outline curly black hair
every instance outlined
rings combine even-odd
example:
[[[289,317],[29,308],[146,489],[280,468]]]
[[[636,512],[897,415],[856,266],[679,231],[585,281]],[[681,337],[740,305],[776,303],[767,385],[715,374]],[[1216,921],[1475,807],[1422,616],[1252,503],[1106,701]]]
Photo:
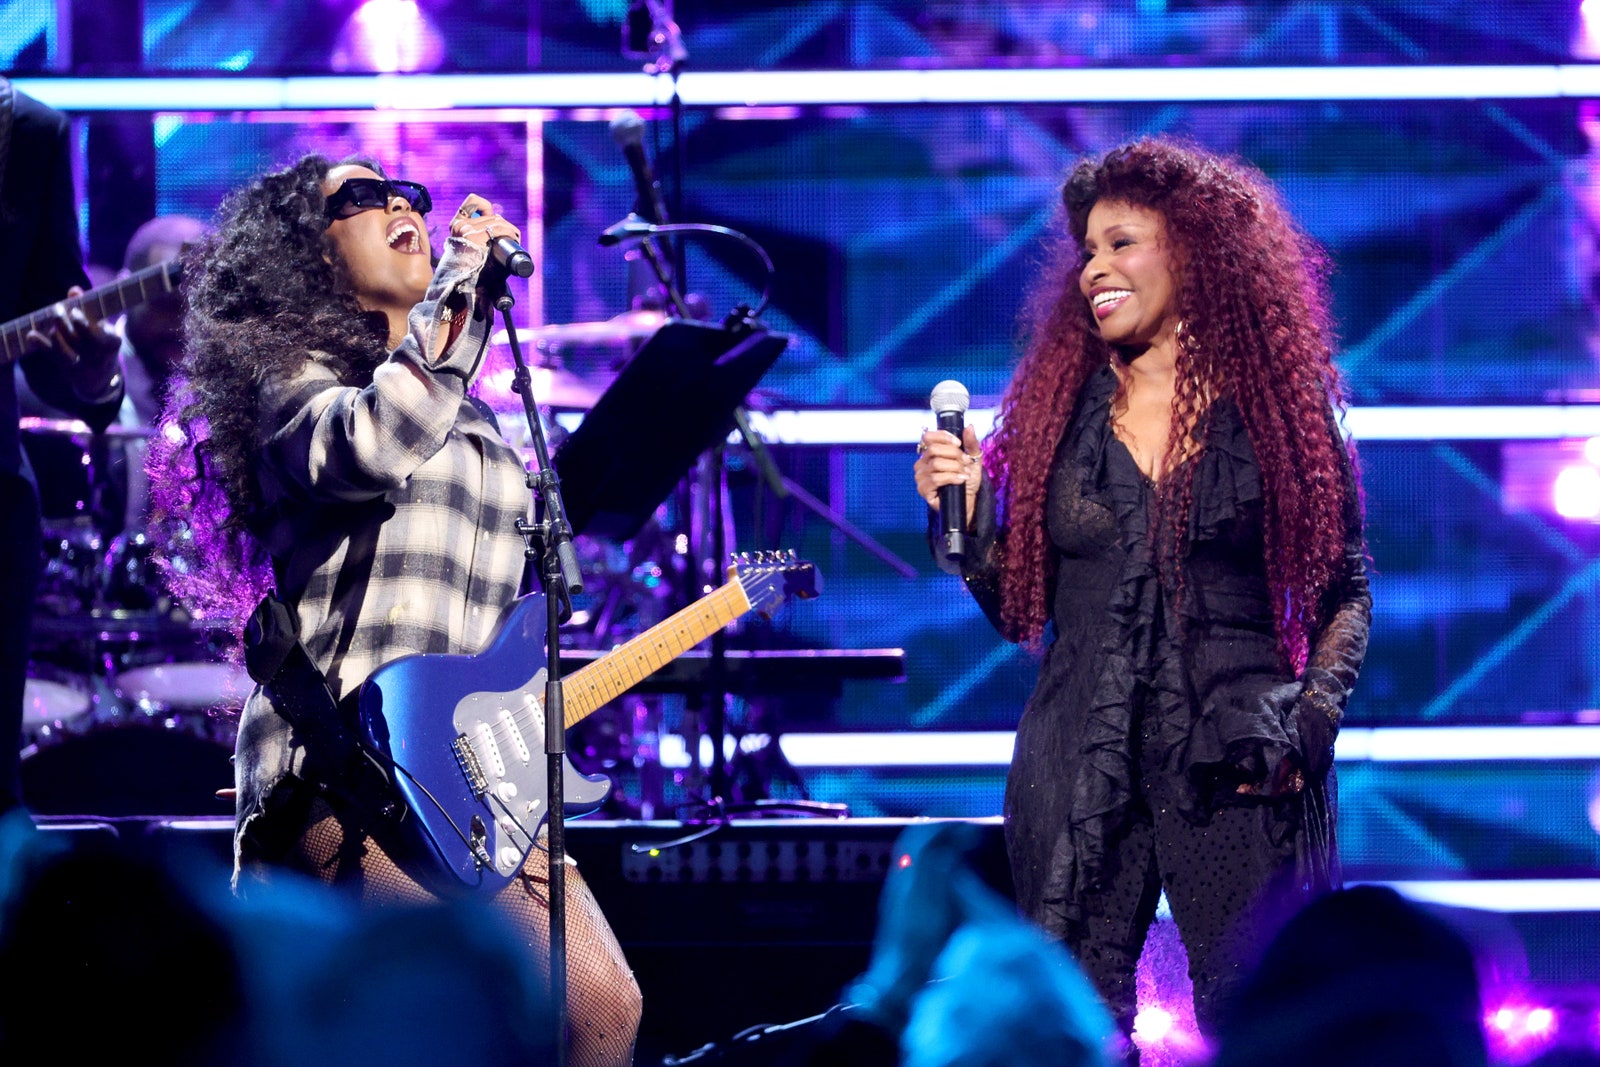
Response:
[[[266,555],[250,533],[261,507],[255,462],[262,443],[257,397],[266,379],[294,374],[314,350],[327,356],[342,382],[363,387],[387,355],[388,323],[383,313],[364,311],[358,304],[347,271],[328,240],[323,183],[335,162],[313,153],[285,169],[266,174],[228,196],[220,206],[214,231],[185,257],[185,351],[169,389],[161,428],[148,459],[154,522],[186,525],[165,570],[175,595],[198,617],[242,619],[271,580]],[[362,165],[382,173],[375,161],[353,158],[341,162]]]

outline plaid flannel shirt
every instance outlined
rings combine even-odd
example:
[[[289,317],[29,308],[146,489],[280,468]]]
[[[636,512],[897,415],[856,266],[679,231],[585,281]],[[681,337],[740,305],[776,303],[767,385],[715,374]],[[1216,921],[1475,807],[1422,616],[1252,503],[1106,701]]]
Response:
[[[380,665],[411,653],[475,653],[485,646],[503,610],[517,595],[525,549],[514,520],[528,515],[532,501],[521,459],[465,395],[486,343],[493,308],[476,300],[475,283],[487,255],[479,245],[451,238],[425,298],[409,315],[409,334],[363,389],[340,384],[323,356],[314,352],[294,377],[266,382],[262,390],[261,487],[272,517],[262,536],[274,560],[280,596],[297,608],[302,642],[338,698],[352,691]],[[276,784],[302,767],[305,753],[290,726],[258,688],[244,705],[236,747],[237,840]],[[447,297],[466,300],[466,324],[449,348],[441,314]]]

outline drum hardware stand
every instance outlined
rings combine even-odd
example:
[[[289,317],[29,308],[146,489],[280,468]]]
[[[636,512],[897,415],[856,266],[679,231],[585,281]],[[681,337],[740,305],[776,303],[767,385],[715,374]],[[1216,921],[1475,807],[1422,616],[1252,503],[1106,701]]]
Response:
[[[583,592],[583,581],[562,499],[559,476],[550,459],[543,420],[536,406],[529,367],[524,359],[511,317],[514,300],[509,291],[507,271],[492,260],[481,275],[485,293],[502,316],[515,369],[513,389],[522,399],[538,470],[528,474],[528,485],[536,497],[538,522],[517,519],[517,529],[526,542],[525,558],[540,561],[540,580],[548,611],[546,626],[545,745],[548,793],[548,859],[550,966],[555,1067],[566,1067],[567,991],[564,806],[565,711],[559,648],[559,625],[572,615],[571,595]]]

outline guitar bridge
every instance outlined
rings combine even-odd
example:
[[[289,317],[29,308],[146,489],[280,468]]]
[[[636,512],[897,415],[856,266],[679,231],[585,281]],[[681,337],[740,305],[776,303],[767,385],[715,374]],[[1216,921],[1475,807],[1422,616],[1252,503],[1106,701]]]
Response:
[[[460,735],[451,742],[451,747],[461,771],[476,797],[480,799],[488,792],[488,782],[477,756],[471,747],[469,740],[465,735]]]

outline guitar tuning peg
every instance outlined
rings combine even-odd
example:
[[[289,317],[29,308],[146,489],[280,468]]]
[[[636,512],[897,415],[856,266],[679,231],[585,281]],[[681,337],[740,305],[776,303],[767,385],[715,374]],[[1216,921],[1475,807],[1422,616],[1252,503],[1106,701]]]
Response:
[[[793,549],[789,549],[787,552],[787,561],[792,564],[797,563],[798,562],[797,551]]]

